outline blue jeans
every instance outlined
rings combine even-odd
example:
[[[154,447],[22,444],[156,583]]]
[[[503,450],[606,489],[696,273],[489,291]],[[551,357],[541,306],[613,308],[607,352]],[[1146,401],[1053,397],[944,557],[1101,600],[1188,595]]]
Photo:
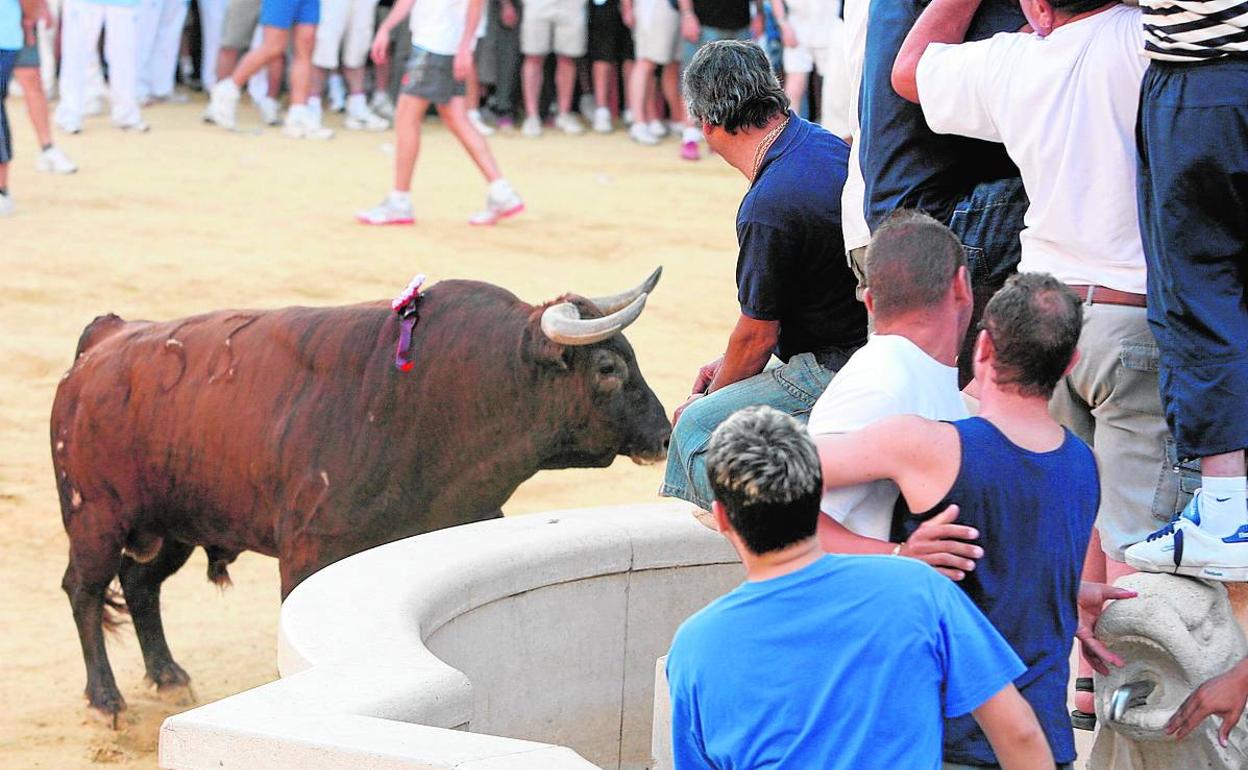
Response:
[[[9,83],[19,51],[15,50],[0,50],[0,164],[6,164],[12,160],[12,136],[5,106]]]
[[[719,40],[738,40],[747,41],[751,39],[749,27],[737,29],[723,29],[701,25],[700,30],[700,36],[695,44],[683,39],[682,54],[682,67],[687,67],[693,58],[698,49],[707,43]]]
[[[705,459],[706,447],[715,428],[733,413],[748,406],[769,405],[806,423],[814,404],[836,372],[820,365],[811,352],[792,356],[789,362],[723,388],[690,404],[682,414],[672,434],[667,462],[665,479],[660,490],[662,496],[679,498],[710,511],[713,496],[706,472]]]
[[[972,379],[971,365],[975,336],[984,308],[991,297],[1017,269],[1021,254],[1020,236],[1029,202],[1020,178],[1015,177],[981,183],[956,205],[946,224],[964,246],[975,299],[971,325],[959,355],[960,384],[964,385]]]

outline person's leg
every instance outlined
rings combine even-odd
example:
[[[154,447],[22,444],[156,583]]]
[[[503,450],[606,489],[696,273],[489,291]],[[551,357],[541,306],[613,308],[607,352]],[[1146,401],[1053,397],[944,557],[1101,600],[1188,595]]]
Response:
[[[555,79],[558,109],[560,114],[568,114],[571,110],[572,99],[575,87],[577,70],[575,60],[567,56],[556,56],[556,72]]]
[[[136,17],[136,48],[135,55],[137,63],[136,93],[139,100],[145,101],[151,96],[153,88],[150,75],[153,70],[151,63],[160,24],[164,0],[139,0],[134,9]]]
[[[702,510],[709,510],[713,496],[705,472],[705,452],[711,433],[728,416],[746,406],[769,405],[805,423],[814,404],[835,374],[816,363],[813,355],[807,353],[795,356],[786,364],[768,370],[694,401],[685,409],[673,430],[664,480],[660,490],[662,496],[675,497],[691,503]]]
[[[218,52],[215,77],[218,82],[230,77],[238,63],[240,50],[233,48],[221,47]]]
[[[12,205],[9,198],[8,179],[8,167],[12,159],[12,148],[11,131],[6,108],[9,85],[17,55],[17,51],[7,50],[0,50],[0,217],[12,213]]]
[[[649,116],[647,93],[649,85],[653,80],[655,63],[647,59],[639,57],[634,64],[631,72],[627,81],[626,103],[636,123],[645,124]]]
[[[296,26],[294,32],[294,57],[290,69],[291,105],[306,104],[310,91],[312,66],[311,61],[312,50],[315,44],[316,24],[301,23]]]
[[[81,130],[86,98],[88,70],[92,57],[98,58],[96,51],[104,21],[104,7],[82,0],[67,0],[63,7],[62,24],[61,64],[59,82],[59,100],[55,115],[57,123],[64,131],[75,132]]]
[[[38,143],[43,150],[49,149],[54,144],[50,125],[48,102],[43,88],[39,67],[19,67],[14,70],[14,78],[21,87],[28,115],[35,132]]]
[[[290,30],[271,26],[263,26],[261,43],[247,52],[238,63],[230,77],[237,88],[241,89],[251,77],[275,59],[284,56],[290,37]],[[305,70],[303,84],[305,101],[308,87],[307,75]],[[292,73],[292,92],[293,90],[293,71]]]
[[[200,76],[205,90],[210,90],[218,80],[217,65],[221,48],[225,9],[225,0],[197,0],[201,38],[201,53]]]
[[[667,104],[671,120],[678,123],[688,123],[680,88],[680,64],[674,59],[669,63],[665,65],[660,80],[662,95]],[[654,117],[658,117],[657,113]]]
[[[151,54],[149,58],[146,77],[152,89],[148,95],[163,99],[172,96],[174,91],[178,56],[189,7],[189,0],[163,0],[161,13]]]
[[[592,65],[593,90],[596,104],[598,108],[610,109],[611,103],[611,98],[617,76],[617,66],[609,61],[594,61]]]
[[[409,194],[420,149],[422,122],[430,104],[427,100],[406,94],[401,94],[396,108],[394,125],[396,134],[396,145],[393,190]]]
[[[541,90],[545,55],[526,55],[523,62],[522,81],[523,98],[526,117],[530,119],[536,118],[540,120],[541,113],[538,106]]]
[[[493,182],[503,177],[486,140],[477,130],[467,116],[466,98],[457,96],[446,103],[438,106],[438,110],[443,122],[464,148],[473,162],[488,182]]]
[[[352,0],[320,0],[320,19],[314,31],[314,44],[312,53],[308,95],[311,99],[310,105],[315,115],[320,113],[320,99],[324,93],[326,80],[339,68],[341,62],[340,53],[343,50],[352,9]],[[292,95],[293,91],[294,68],[292,65]]]
[[[119,127],[146,130],[146,125],[142,120],[138,99],[138,53],[136,43],[138,18],[134,8],[119,6],[107,6],[105,12],[105,54],[108,65],[108,75],[112,122]]]

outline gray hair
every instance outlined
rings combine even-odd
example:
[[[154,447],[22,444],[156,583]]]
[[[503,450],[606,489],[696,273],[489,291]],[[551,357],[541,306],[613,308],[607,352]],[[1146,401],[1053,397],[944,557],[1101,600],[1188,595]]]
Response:
[[[699,49],[686,69],[683,78],[683,94],[691,119],[717,126],[732,134],[745,127],[761,128],[777,116],[786,113],[789,107],[789,100],[779,82],[763,49],[752,42],[722,40],[708,43]]]
[[[730,522],[752,552],[759,554],[779,549],[814,535],[819,511],[818,504],[822,490],[821,466],[814,443],[803,426],[790,416],[768,406],[752,406],[736,412],[717,427],[710,439],[706,454],[706,467],[714,498],[724,505]]]

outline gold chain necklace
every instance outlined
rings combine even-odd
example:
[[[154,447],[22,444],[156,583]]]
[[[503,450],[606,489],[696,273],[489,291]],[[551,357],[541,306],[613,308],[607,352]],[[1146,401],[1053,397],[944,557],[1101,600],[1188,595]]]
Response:
[[[786,115],[785,119],[768,133],[761,141],[756,149],[753,161],[752,172],[750,177],[751,181],[755,180],[757,176],[762,162],[766,154],[774,142],[787,126],[792,115]]]

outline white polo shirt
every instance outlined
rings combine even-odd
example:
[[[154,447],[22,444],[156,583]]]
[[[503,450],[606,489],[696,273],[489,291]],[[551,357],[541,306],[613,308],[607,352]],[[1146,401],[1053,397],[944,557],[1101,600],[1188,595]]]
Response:
[[[1019,271],[1044,271],[1069,284],[1092,284],[1140,294],[1146,293],[1144,257],[1137,212],[1135,128],[1141,81],[1148,62],[1142,55],[1143,37],[1140,9],[1119,5],[1058,28],[1045,38],[1031,33],[1002,33],[984,41],[951,45],[929,44],[918,65],[917,82],[922,109],[932,131],[1002,142],[1019,169],[1030,202],[1021,236],[1022,253]]]
[[[897,415],[912,414],[935,420],[959,420],[970,416],[959,389],[957,369],[940,363],[907,338],[899,335],[872,335],[865,346],[856,351],[836,375],[814,406],[807,427],[812,436],[846,433],[863,428],[881,419]],[[857,534],[888,541],[894,508],[900,489],[889,479],[854,486],[826,491],[821,502],[821,511]]]

